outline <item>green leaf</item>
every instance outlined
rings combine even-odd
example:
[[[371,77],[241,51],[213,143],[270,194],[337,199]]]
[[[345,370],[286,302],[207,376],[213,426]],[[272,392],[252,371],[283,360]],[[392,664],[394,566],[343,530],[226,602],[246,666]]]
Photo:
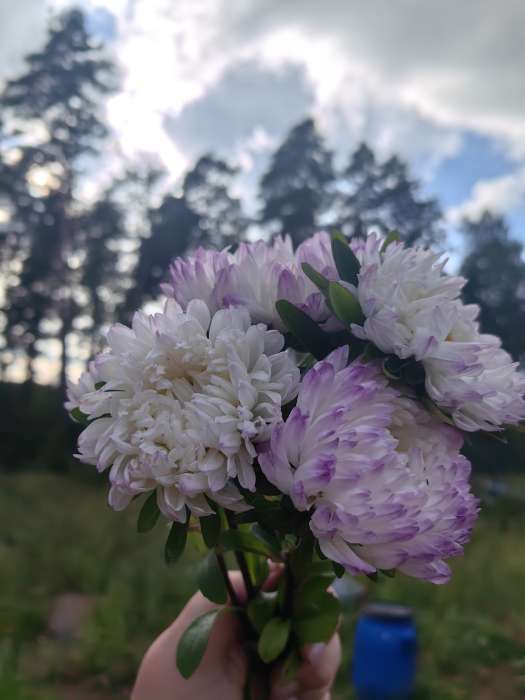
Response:
[[[406,360],[403,360],[394,355],[390,355],[383,359],[382,366],[382,370],[386,377],[392,381],[396,381],[400,380],[404,364],[406,364]]]
[[[258,471],[256,475],[256,490],[257,494],[265,496],[281,496],[282,492],[273,484],[265,477],[262,471]],[[290,407],[290,411],[295,404],[294,402]],[[266,501],[267,505],[272,502]],[[291,401],[288,405],[286,406],[290,405]]]
[[[418,386],[424,384],[426,379],[426,375],[424,367],[422,363],[417,361],[409,361],[402,369],[402,379],[411,386]]]
[[[379,349],[371,343],[366,343],[364,350],[362,355],[365,361],[374,360],[383,357],[384,353]]]
[[[394,578],[396,574],[396,569],[381,569],[381,573],[390,578]]]
[[[323,594],[334,581],[335,575],[333,571],[330,573],[308,576],[299,586],[295,594],[298,606],[303,606],[309,603],[315,603],[319,596]]]
[[[70,412],[70,416],[78,423],[85,426],[89,424],[89,416],[81,411],[77,406]]]
[[[349,326],[353,323],[360,324],[365,319],[359,303],[355,296],[347,289],[340,284],[332,281],[329,286],[329,299],[333,310],[336,316],[344,323]]]
[[[298,365],[300,369],[304,370],[308,370],[312,368],[316,362],[316,358],[312,355],[310,354],[306,354],[301,360]],[[284,417],[284,410],[283,412],[283,419]]]
[[[267,623],[274,615],[277,603],[277,592],[274,591],[269,593],[261,592],[247,605],[247,615],[249,620],[257,632],[260,634]]]
[[[139,513],[137,524],[137,531],[140,533],[145,533],[153,529],[158,520],[160,513],[157,503],[157,495],[155,489],[147,498],[144,502]]]
[[[189,515],[186,523],[173,522],[171,529],[166,542],[164,551],[166,564],[170,567],[176,563],[183,553],[185,548],[189,523]]]
[[[519,423],[517,424],[510,424],[506,426],[506,429],[512,431],[510,432],[525,433],[525,423]]]
[[[324,591],[313,601],[304,602],[296,598],[294,601],[294,615],[293,628],[301,644],[308,644],[320,642],[328,642],[336,631],[338,625],[341,612],[341,607],[339,602],[331,593]]]
[[[334,569],[333,562],[327,559],[324,560],[312,562],[307,573],[309,575],[315,576],[332,575],[334,574]]]
[[[302,538],[300,544],[290,555],[290,566],[295,579],[300,580],[308,576],[312,571],[312,567],[316,566],[312,562],[314,547],[314,539],[311,532],[307,532]]]
[[[200,518],[200,524],[202,536],[207,547],[211,549],[217,546],[220,537],[221,529],[221,523],[219,514],[214,513],[214,514]]]
[[[227,591],[224,579],[221,572],[215,553],[212,552],[199,563],[198,578],[198,585],[200,590],[205,597],[213,602],[221,605],[227,602]]]
[[[253,509],[245,512],[236,514],[235,520],[237,524],[251,524],[259,521],[259,516],[257,512]]]
[[[269,566],[266,558],[255,554],[251,552],[245,552],[245,558],[251,579],[256,587],[261,586],[267,578],[269,574]]]
[[[360,268],[360,263],[351,249],[346,240],[341,240],[341,237],[332,235],[332,251],[337,270],[342,280],[357,286],[358,280],[358,275]]]
[[[337,578],[341,578],[345,575],[346,571],[344,567],[340,564],[337,562],[332,562],[333,572],[334,570],[335,575]]]
[[[220,545],[226,550],[235,550],[252,552],[265,557],[275,559],[276,555],[266,544],[251,533],[238,530],[229,530],[221,534],[220,541]]]
[[[391,243],[400,241],[401,237],[399,231],[394,230],[389,232],[385,239],[381,248],[381,253],[384,253],[385,251]]]
[[[321,549],[318,541],[316,541],[315,546],[315,551],[321,562],[324,562],[328,560],[328,559]]]
[[[193,529],[189,529],[188,532],[186,547],[190,546],[199,556],[199,560],[207,556],[209,552],[209,550],[204,541],[202,537],[201,533]]]
[[[290,620],[284,620],[275,616],[264,626],[258,644],[258,652],[260,657],[265,663],[269,663],[278,658],[285,648],[290,634]]]
[[[186,679],[190,678],[199,665],[205,653],[210,633],[216,618],[222,609],[216,609],[203,614],[196,618],[185,631],[179,641],[176,656],[176,661],[177,667],[181,675]]]
[[[264,543],[274,552],[279,555],[281,554],[281,550],[280,543],[277,537],[272,533],[263,527],[259,523],[255,523],[251,528],[251,531],[253,535]]]
[[[338,240],[344,244],[348,244],[348,240],[342,231],[335,229],[330,232],[331,240],[337,239]]]
[[[277,531],[281,534],[285,534],[295,527],[297,522],[306,515],[298,511],[291,513],[286,512],[283,508],[280,501],[276,501],[270,502],[268,500],[264,506],[257,505],[252,511],[235,516],[238,523],[252,523],[256,522],[260,523],[265,530],[273,531]]]
[[[277,589],[277,603],[279,610],[284,611],[286,607],[287,587],[287,580],[286,576],[282,576],[279,581]]]
[[[306,275],[322,292],[327,293],[329,284],[329,280],[320,273],[315,270],[311,265],[307,263],[303,263],[301,266],[303,271]]]
[[[276,303],[276,309],[283,322],[291,334],[318,360],[323,358],[330,352],[332,348],[329,336],[304,312],[285,300],[278,300]]]
[[[303,660],[296,649],[292,649],[283,661],[279,675],[280,680],[282,681],[282,685],[288,684],[295,679],[300,668],[303,662]]]

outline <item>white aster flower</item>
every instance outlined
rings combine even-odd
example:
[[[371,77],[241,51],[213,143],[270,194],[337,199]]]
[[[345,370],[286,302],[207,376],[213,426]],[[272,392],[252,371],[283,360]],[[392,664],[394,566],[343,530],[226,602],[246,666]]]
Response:
[[[205,496],[228,508],[240,510],[246,507],[233,479],[237,478],[242,487],[253,490],[255,485],[253,465],[256,443],[267,438],[273,426],[281,420],[281,406],[294,398],[300,375],[292,353],[282,350],[284,340],[279,332],[269,330],[261,324],[252,326],[246,309],[219,310],[212,317],[207,306],[200,300],[190,301],[185,312],[174,300],[168,300],[163,313],[150,316],[140,312],[135,314],[131,329],[121,325],[112,326],[107,336],[109,351],[100,355],[90,371],[105,385],[97,390],[88,376],[81,379],[81,387],[71,388],[71,403],[93,420],[79,437],[79,458],[102,471],[110,467],[110,504],[117,509],[124,508],[136,494],[156,489],[159,508],[171,520],[185,520],[187,507],[198,516],[212,513]]]
[[[67,381],[67,400],[64,405],[66,410],[70,413],[76,410],[80,410],[80,403],[86,395],[96,390],[96,384],[101,380],[98,376],[95,363],[93,361],[89,362],[87,370],[83,372],[77,382]]]
[[[443,269],[446,262],[441,255],[421,248],[406,248],[400,243],[392,243],[381,253],[382,240],[372,233],[367,239],[367,244],[356,253],[361,262],[357,294],[363,312],[366,318],[362,329],[358,326],[353,327],[355,334],[364,339],[369,339],[381,350],[405,358],[415,355],[416,336],[432,310],[446,302],[457,298],[465,282],[464,278],[444,275]]]

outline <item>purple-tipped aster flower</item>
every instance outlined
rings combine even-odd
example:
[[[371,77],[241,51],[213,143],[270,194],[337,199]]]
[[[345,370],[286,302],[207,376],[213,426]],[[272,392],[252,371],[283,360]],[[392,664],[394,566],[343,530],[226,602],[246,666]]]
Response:
[[[171,278],[171,284],[162,285],[164,293],[169,297],[173,297],[181,307],[185,310],[192,299],[200,299],[206,304],[212,313],[223,307],[217,301],[214,293],[219,275],[232,264],[233,258],[227,250],[219,251],[199,247],[192,255],[185,257],[179,257],[174,260],[170,268]]]
[[[486,430],[491,431],[525,419],[525,378],[507,353],[502,348],[498,337],[480,333],[478,322],[479,306],[462,304],[459,298],[465,280],[461,277],[444,274],[445,260],[438,254],[420,247],[407,248],[401,243],[393,242],[383,252],[381,239],[373,234],[355,251],[362,264],[358,278],[357,295],[366,319],[362,326],[352,325],[355,336],[369,340],[384,352],[395,354],[401,358],[413,357],[422,362],[426,375],[426,388],[429,395],[439,406],[448,411],[457,426],[466,431]]]
[[[331,236],[326,232],[319,232],[307,239],[298,246],[296,253],[297,260],[299,264],[307,263],[329,280],[334,281],[338,280],[338,275],[332,253]]]
[[[164,285],[165,294],[173,297],[185,309],[191,299],[202,299],[212,311],[223,308],[242,307],[248,310],[253,323],[261,323],[284,332],[284,326],[276,309],[276,302],[280,299],[285,299],[295,304],[317,321],[322,323],[331,317],[323,296],[303,272],[300,265],[304,261],[308,261],[308,257],[300,253],[295,257],[290,237],[277,237],[270,243],[261,240],[250,243],[241,243],[235,253],[221,252],[199,249],[189,257],[176,259],[171,267],[171,285]],[[313,237],[310,243],[312,250],[317,246],[317,238]],[[340,327],[330,319],[331,326]],[[332,277],[336,278],[334,267]],[[320,258],[316,253],[315,262]]]
[[[347,366],[348,350],[341,347],[323,361],[317,363],[304,377],[300,387],[297,404],[286,421],[273,429],[270,444],[261,449],[258,462],[268,479],[291,498],[297,509],[311,511],[310,526],[324,554],[343,565],[350,573],[373,573],[379,569],[399,569],[406,574],[443,584],[450,578],[450,571],[444,559],[461,553],[477,514],[477,503],[469,489],[470,464],[459,452],[462,442],[460,432],[435,420],[412,399],[402,398],[387,383],[376,363],[357,360]]]

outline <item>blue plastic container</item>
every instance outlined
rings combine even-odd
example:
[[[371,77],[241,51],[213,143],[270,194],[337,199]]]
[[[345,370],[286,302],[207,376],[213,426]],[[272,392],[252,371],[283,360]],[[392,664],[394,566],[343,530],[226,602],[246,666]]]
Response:
[[[352,664],[352,682],[359,700],[404,700],[410,697],[414,686],[416,667],[417,641],[416,630],[411,610],[404,606],[385,603],[374,603],[365,607],[358,621],[355,634],[354,653]]]

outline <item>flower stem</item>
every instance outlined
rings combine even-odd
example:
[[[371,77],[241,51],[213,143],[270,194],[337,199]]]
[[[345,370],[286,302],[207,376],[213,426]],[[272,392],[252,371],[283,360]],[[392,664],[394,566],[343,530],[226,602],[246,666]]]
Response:
[[[291,618],[293,601],[293,591],[294,583],[292,570],[289,555],[287,555],[285,559],[285,566],[284,570],[285,582],[285,589],[283,611],[285,618]]]
[[[235,550],[234,554],[243,578],[247,593],[248,601],[254,598],[256,592],[252,582],[247,563],[245,558],[243,552]],[[225,510],[226,517],[231,530],[236,530],[237,526],[231,512]]]
[[[232,604],[236,607],[240,606],[239,600],[230,580],[225,560],[223,554],[217,551],[215,552],[219,567],[220,570],[225,582],[226,588]]]

